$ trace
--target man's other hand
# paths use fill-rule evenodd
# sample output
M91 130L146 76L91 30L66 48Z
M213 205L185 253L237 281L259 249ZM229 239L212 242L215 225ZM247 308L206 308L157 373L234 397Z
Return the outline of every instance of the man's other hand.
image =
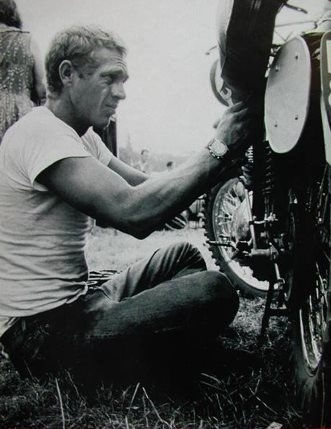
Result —
M232 158L242 156L250 145L251 146L255 141L263 139L264 135L264 109L263 98L260 96L249 95L245 100L236 103L225 111L217 126L215 134L215 138L223 142L229 149L229 156Z

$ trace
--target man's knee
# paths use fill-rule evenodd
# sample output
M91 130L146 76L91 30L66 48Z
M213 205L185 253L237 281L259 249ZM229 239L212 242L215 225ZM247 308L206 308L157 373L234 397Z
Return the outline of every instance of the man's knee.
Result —
M205 270L206 268L206 264L202 255L200 251L196 246L191 243L187 241L181 241L170 245L172 251L176 252L177 260L179 264L184 263L193 267L199 267Z
M203 280L203 285L200 286L205 290L202 292L208 296L211 303L218 313L221 319L224 320L224 323L230 323L234 318L238 310L239 306L239 298L237 292L228 279L225 275L217 271L208 271L204 273Z
M197 253L201 255L201 254L197 247L188 241L186 241L182 240L184 241L179 241L171 244L170 243L169 248L181 254L189 254L193 253L195 254Z

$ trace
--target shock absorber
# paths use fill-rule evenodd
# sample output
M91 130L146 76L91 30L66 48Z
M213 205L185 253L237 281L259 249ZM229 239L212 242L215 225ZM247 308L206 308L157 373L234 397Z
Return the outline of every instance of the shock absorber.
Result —
M261 179L262 179L261 192L263 198L265 209L265 216L267 217L274 214L274 198L273 198L275 190L275 175L273 159L273 154L271 148L266 140L263 145L261 145L260 157L264 159L260 159L261 165L263 165L263 171Z

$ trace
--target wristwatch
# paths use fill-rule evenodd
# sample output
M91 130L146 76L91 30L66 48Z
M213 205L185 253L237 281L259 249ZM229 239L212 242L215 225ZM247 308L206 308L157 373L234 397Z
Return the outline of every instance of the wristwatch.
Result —
M222 142L216 138L213 138L207 146L212 156L219 160L223 158L228 151L228 147Z

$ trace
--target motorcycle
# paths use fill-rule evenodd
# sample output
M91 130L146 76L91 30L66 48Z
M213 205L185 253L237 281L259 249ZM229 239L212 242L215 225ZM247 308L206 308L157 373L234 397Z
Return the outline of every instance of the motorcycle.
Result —
M261 330L262 338L266 331L270 317L286 315L291 322L294 374L297 395L300 401L305 424L310 427L331 427L331 282L330 275L331 253L330 217L331 188L331 2L326 0L324 16L313 30L290 38L281 45L272 45L274 18L281 7L290 7L299 11L304 10L285 1L241 0L223 1L222 6L230 22L220 24L220 35L226 26L228 40L220 39L220 59L213 64L211 71L211 84L214 94L221 103L227 106L241 98L249 86L250 91L260 91L264 106L264 137L252 142L239 167L204 196L203 213L206 242L217 264L244 296L265 297L266 301ZM254 50L257 46L255 36L263 34L265 42L254 58ZM240 26L240 18L247 28L247 34L241 27L237 32L235 25Z

